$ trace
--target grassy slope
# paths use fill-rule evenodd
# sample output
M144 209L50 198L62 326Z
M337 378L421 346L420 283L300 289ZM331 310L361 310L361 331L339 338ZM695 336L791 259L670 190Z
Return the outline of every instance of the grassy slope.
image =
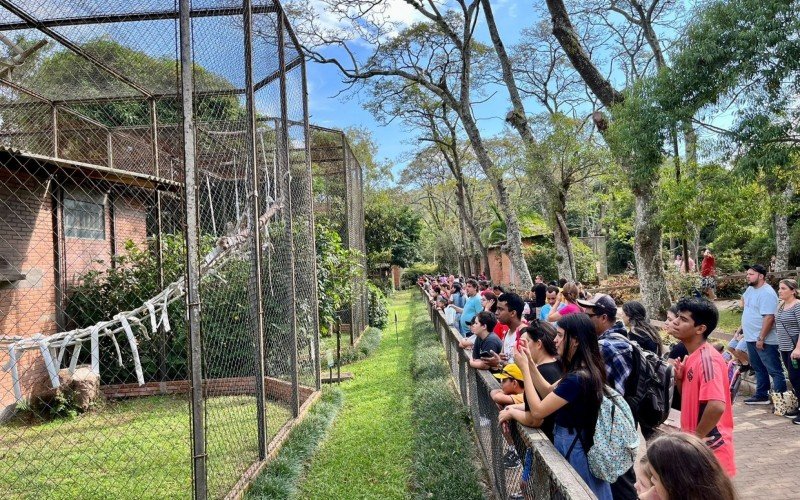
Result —
M190 404L184 397L158 396L114 402L99 411L85 414L71 420L58 420L38 425L8 424L0 427L0 498L143 498L188 497L191 490ZM209 489L212 496L221 496L234 484L256 456L257 446L255 439L255 398L243 396L210 398L207 406ZM291 416L287 408L269 402L268 409L268 430L270 439Z
M376 498L407 498L410 479L413 431L411 405L413 387L409 366L412 354L410 316L416 304L411 291L395 294L390 311L392 322L396 311L399 319L399 342L395 339L394 325L390 325L385 332L379 349L371 357L347 366L347 370L354 374L355 380L341 384L345 403L327 439L312 462L311 467L301 487L301 498L327 499Z

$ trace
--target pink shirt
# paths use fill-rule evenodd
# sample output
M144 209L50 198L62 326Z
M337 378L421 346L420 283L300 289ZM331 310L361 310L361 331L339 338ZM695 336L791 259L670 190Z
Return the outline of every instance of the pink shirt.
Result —
M709 343L705 343L688 357L684 363L684 373L681 388L681 430L688 433L694 433L707 403L711 401L721 401L725 403L725 409L718 423L709 433L705 439L725 471L732 478L736 473L733 439L733 418L727 366L721 354Z

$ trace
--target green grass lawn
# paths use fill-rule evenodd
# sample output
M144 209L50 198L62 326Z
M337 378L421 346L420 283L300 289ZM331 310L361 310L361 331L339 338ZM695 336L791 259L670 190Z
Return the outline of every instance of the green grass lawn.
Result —
M412 354L410 319L413 310L420 312L412 290L394 295L389 316L393 320L396 310L399 322L399 341L395 339L394 324L385 330L379 349L367 359L348 365L346 370L354 374L354 380L340 384L344 396L344 405L327 439L316 455L301 487L300 498L326 499L407 498L412 463L413 429L411 406L413 387L409 366Z
M111 402L98 411L85 414L71 420L58 420L37 425L13 422L0 426L0 498L79 498L83 499L132 498L187 498L191 496L190 406L186 397L157 396ZM257 456L255 398L247 396L227 396L208 399L206 409L209 497L221 497L231 488ZM291 416L288 408L270 402L267 411L269 439Z
M741 325L741 321L742 313L724 308L719 310L719 317L718 330L726 333L733 334Z

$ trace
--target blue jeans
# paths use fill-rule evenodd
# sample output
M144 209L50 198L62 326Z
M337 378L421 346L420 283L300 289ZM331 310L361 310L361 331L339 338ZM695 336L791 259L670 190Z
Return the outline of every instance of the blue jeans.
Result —
M748 341L747 345L750 363L755 371L756 379L756 393L753 397L764 398L768 397L768 393L770 388L770 377L772 377L772 389L776 392L782 393L787 390L787 386L777 345L765 344L763 350L758 350L755 342Z
M556 424L554 427L554 444L557 450L565 457L569 454L568 461L595 494L599 500L612 500L611 488L609 483L599 479L594 476L589 469L588 460L584 450L580 439L576 440L576 434L572 433L567 429Z

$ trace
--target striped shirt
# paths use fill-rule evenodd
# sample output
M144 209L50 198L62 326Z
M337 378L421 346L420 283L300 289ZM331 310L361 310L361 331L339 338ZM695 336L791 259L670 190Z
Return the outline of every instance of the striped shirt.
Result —
M775 319L777 334L779 350L785 352L791 351L795 348L797 337L800 333L800 303L796 303L792 308L785 309L783 303L778 309Z

